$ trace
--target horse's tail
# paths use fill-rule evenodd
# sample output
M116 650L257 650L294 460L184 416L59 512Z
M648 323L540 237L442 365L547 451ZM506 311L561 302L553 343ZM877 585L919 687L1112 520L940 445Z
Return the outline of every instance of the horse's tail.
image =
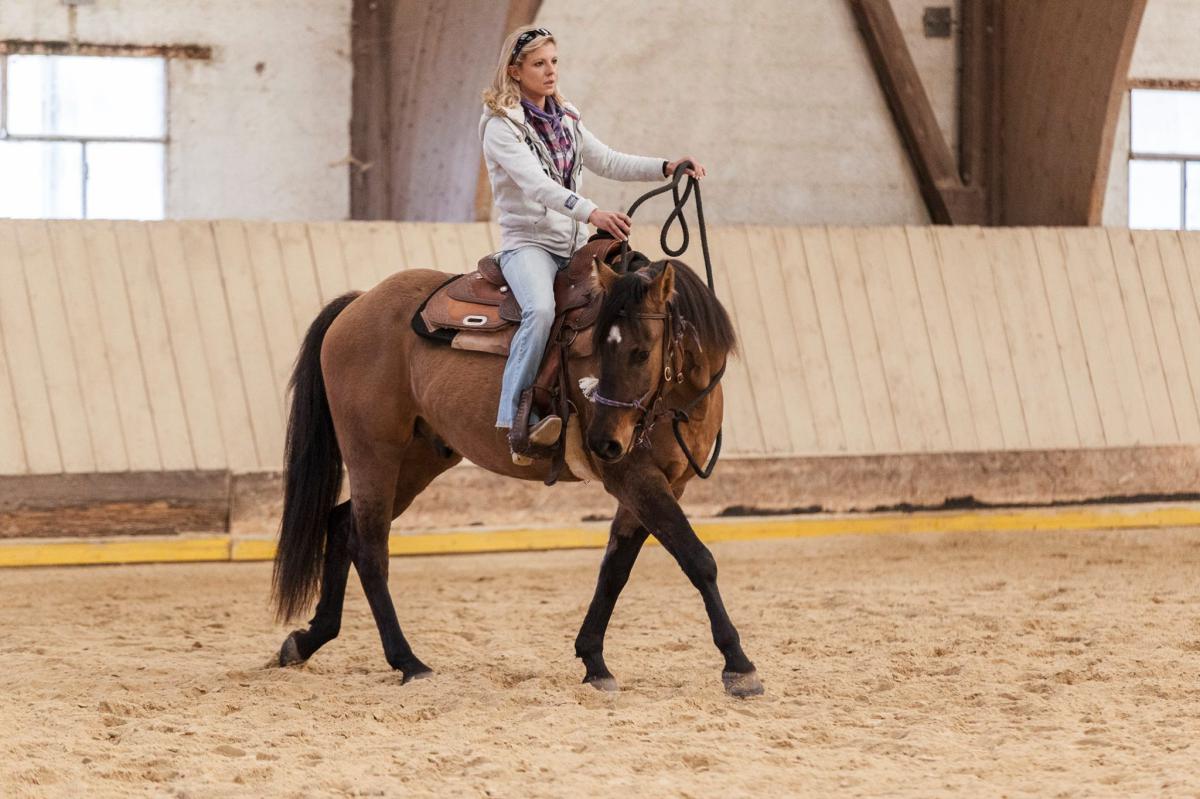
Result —
M336 503L342 480L342 459L335 433L320 363L321 348L327 332L334 320L360 293L352 291L332 301L316 316L305 336L289 383L292 397L284 454L284 500L279 540L273 569L272 594L278 620L286 621L306 610L313 598L319 584L330 512Z

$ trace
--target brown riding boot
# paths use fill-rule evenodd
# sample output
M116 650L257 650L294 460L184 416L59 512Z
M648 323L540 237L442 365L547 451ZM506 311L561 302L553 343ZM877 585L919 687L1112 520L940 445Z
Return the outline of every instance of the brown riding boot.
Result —
M560 416L551 414L530 426L529 420L532 415L533 395L532 389L527 389L522 395L514 424L508 436L513 463L520 466L530 465L535 458L540 459L553 457L553 447L558 441L561 434L563 421Z
M552 415L540 420L529 429L527 436L520 436L515 427L509 434L510 451L513 463L519 466L527 466L532 464L535 458L543 459L552 457L552 449L559 439L562 428L562 420L558 415Z

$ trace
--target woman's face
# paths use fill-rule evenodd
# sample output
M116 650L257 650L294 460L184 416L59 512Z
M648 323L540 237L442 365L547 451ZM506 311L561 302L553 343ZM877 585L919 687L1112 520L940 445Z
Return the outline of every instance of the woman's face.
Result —
M523 52L524 59L520 65L509 67L510 73L517 80L523 95L532 101L542 105L546 97L555 95L557 87L557 65L558 61L556 45L552 42L547 42L535 50Z

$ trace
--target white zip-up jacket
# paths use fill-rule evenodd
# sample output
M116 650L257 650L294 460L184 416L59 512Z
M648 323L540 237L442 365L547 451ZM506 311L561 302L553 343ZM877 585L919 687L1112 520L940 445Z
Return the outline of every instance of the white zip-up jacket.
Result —
M571 175L574 191L564 187L547 147L526 119L524 108L519 105L504 109L504 115L497 115L486 107L478 127L494 199L498 210L503 250L534 244L560 256L570 256L588 237L587 221L597 205L580 194L582 166L606 178L627 181L661 180L666 159L629 155L615 151L598 140L581 122L578 109L564 102L564 123L575 143L576 155Z

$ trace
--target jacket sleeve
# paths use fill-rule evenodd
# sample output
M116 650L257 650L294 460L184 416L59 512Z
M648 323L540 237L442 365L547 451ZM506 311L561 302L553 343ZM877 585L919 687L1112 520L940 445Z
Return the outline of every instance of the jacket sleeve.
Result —
M663 167L667 159L630 155L616 151L603 143L580 122L579 126L582 142L583 165L600 176L612 179L626 181L654 181L663 179Z
M597 207L595 203L562 186L544 172L537 157L504 121L495 116L485 126L482 144L485 155L499 165L512 179L527 197L545 206L548 210L558 212L585 224L591 214Z

